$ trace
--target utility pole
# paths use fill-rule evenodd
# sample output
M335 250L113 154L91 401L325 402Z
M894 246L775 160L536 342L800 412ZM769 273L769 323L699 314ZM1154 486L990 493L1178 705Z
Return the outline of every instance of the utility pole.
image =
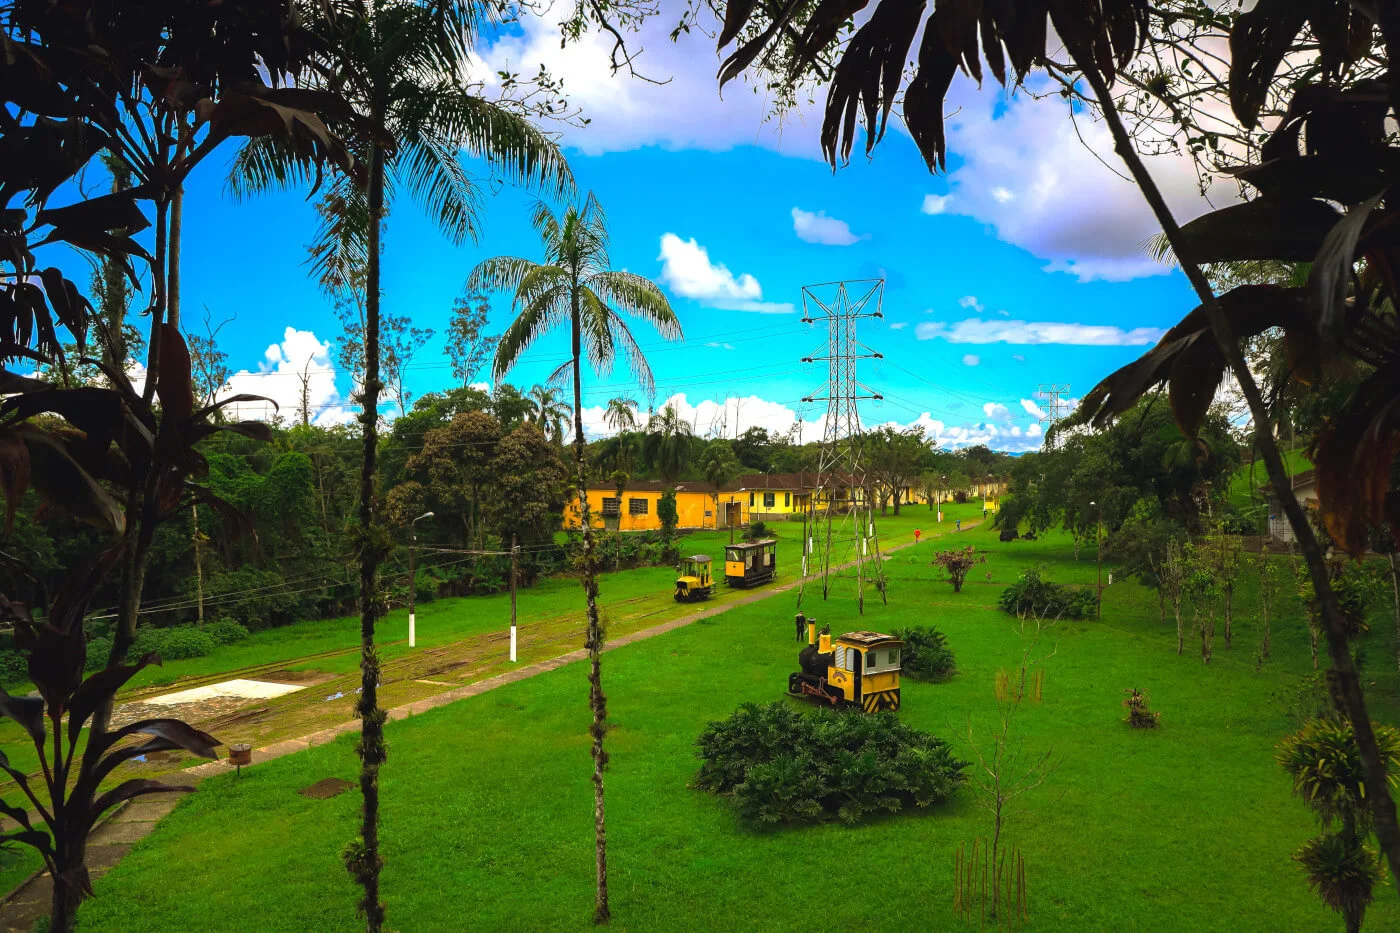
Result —
M416 572L415 567L416 545L416 523L421 520L433 517L433 511L428 511L414 519L410 522L411 540L409 555L409 597L408 626L409 648L416 647L416 621L415 612L416 590Z
M1096 603L1096 619L1101 619L1102 597L1102 562L1100 509L1092 500L1089 505L1095 509L1097 578L1096 589L1097 598Z
M204 622L204 602L202 568L202 546L198 516L197 505L192 504L193 542L194 559L196 576L197 600L197 622L201 624Z
M1067 414L1068 402L1070 395L1070 384L1039 384L1036 396L1045 402L1044 409L1045 414L1038 420L1040 424L1045 425L1046 432Z
M510 591L510 661L514 664L517 660L517 584L519 548L517 542L517 536L513 533L511 550Z
M828 362L828 378L822 390L801 400L805 403L828 402L816 489L812 499L812 526L824 525L825 541L819 559L823 599L830 598L832 571L847 562L854 564L858 609L863 614L866 581L871 581L885 601L885 579L875 531L868 475L862 456L862 432L857 404L862 400L881 400L883 396L857 381L857 364L860 359L883 359L883 355L858 342L856 334L857 321L863 318L884 318L881 309L884 284L883 278L832 282L803 287L804 324L824 320L827 326L827 341L820 350L802 359L803 363ZM849 507L837 514L836 491L843 482L851 492ZM825 507L820 519L816 513L816 503L825 493ZM799 587L798 608L800 612L806 584L805 575ZM867 490L867 494L856 500L857 490ZM833 538L842 554L834 554Z

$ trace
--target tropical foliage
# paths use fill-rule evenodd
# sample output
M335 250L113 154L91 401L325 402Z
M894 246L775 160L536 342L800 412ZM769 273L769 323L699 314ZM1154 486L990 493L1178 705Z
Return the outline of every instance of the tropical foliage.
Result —
M948 799L963 784L965 763L955 758L946 742L904 724L896 715L818 708L803 714L782 701L766 705L744 704L730 718L710 723L696 741L702 762L696 786L733 798L741 817L760 823L817 822L834 818L851 825L877 812L897 813L912 805L923 809Z

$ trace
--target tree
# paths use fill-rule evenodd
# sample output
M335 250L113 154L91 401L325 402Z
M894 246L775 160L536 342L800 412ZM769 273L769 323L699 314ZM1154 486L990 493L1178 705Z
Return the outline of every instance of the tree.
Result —
M483 523L482 492L501 478L494 471L498 447L503 435L499 422L487 413L476 411L457 415L447 425L427 431L423 436L421 450L407 461L404 472L407 478L421 484L423 497L413 503L411 509L435 511L438 527L449 527L458 522L465 541L479 550L483 543ZM399 516L403 522L413 517L405 512Z
M415 327L407 316L380 313L380 359L384 385L398 405L401 415L407 413L410 396L404 386L404 373L412 359L433 336L432 329ZM350 290L338 295L337 308L343 331L338 346L338 361L342 369L356 375L362 384L365 367L365 317L363 307L363 277L353 273L349 278ZM323 286L332 291L339 290L339 271L322 280Z
M487 296L467 288L454 301L447 333L447 352L451 361L454 378L464 387L469 385L486 362L499 339L499 335L489 335L485 333L490 308Z
M636 401L628 397L614 397L609 400L604 415L604 422L617 433L632 432L636 427Z
M541 432L546 439L550 439L558 446L563 447L564 425L571 413L569 406L560 399L560 389L539 385L535 385L527 395L534 407L530 420Z
M713 440L704 448L697 464L706 481L711 487L711 493L714 504L715 528L720 526L720 514L719 501L722 488L730 483L742 471L743 466L736 457L730 443L724 440ZM731 544L733 531L731 525Z
M528 552L551 543L565 505L568 470L554 447L535 426L527 424L504 436L496 446L489 470L494 480L494 494L487 509L503 549L514 539Z
M361 134L356 153L366 166L364 182L338 176L323 199L322 221L313 250L313 267L325 285L362 296L364 313L360 418L363 440L356 533L360 553L361 695L356 708L362 721L360 786L364 803L359 838L345 852L347 868L365 891L360 904L369 933L382 929L385 911L379 897L380 856L378 817L378 774L386 754L383 738L384 713L378 706L379 663L374 638L375 623L384 610L378 571L388 546L378 520L376 476L380 392L385 388L384 362L391 380L395 356L382 350L381 277L382 231L389 191L409 191L454 244L478 240L480 188L461 166L462 153L482 159L492 172L560 194L572 192L572 179L560 149L519 111L482 97L462 79L482 11L475 7L413 0L383 0L353 6L353 15L333 21L317 20L325 58L323 80L347 99L354 112L386 131ZM230 176L236 194L309 181L305 157L255 140L241 151ZM354 287L363 273L363 288Z
M586 491L588 476L582 418L582 363L585 352L597 373L610 369L619 350L645 391L653 391L654 381L648 364L619 310L654 326L665 339L680 339L681 327L663 292L652 282L634 274L609 268L606 217L591 192L580 206L569 208L560 219L543 204L537 206L531 219L544 245L545 261L538 263L517 257L497 257L483 261L471 273L468 286L486 291L511 290L517 316L500 340L493 365L493 376L499 381L533 342L565 321L571 336L571 359L556 371L557 376L572 371L576 481L582 528L581 570L588 615L586 645L590 661L590 694L596 852L596 893L594 922L606 922L610 915L607 880L604 790L606 701L601 682L602 630L597 603L597 559Z
M1374 44L1400 41L1393 18L1332 0L1306 18L1284 3L1261 3L1228 19L1199 5L1185 18L1229 26L1228 98L1242 132L1261 140L1259 163L1231 169L1262 195L1257 204L1232 205L1180 227L1125 124L1111 86L1138 54L1153 23L1153 8L1141 0L1128 0L1106 16L1100 4L1067 2L1026 17L1019 8L943 3L924 20L923 9L884 0L858 28L846 9L730 3L717 44L745 39L720 68L720 85L754 66L779 104L791 104L818 79L829 83L821 146L832 166L850 157L862 109L867 153L879 142L895 100L902 99L905 124L931 170L946 165L945 96L959 67L980 80L982 52L999 83L1019 86L1033 67L1041 67L1073 107L1087 98L1103 119L1118 155L1146 200L1201 304L1142 358L1110 376L1083 399L1078 416L1105 425L1164 382L1182 431L1193 438L1227 369L1235 376L1251 417L1255 444L1277 489L1289 476L1273 431L1273 415L1245 358L1241 340L1281 326L1301 353L1294 377L1306 379L1354 362L1374 367L1343 410L1332 418L1318 446L1319 497L1334 537L1359 556L1370 527L1383 521L1400 423L1396 416L1394 373L1400 370L1400 344L1383 335L1398 295L1394 276L1363 281L1354 275L1359 259L1385 247L1391 208L1375 210L1391 185L1387 115L1393 101L1375 95L1376 82L1392 88L1389 55L1373 53ZM1367 769L1378 838L1394 878L1400 884L1400 818L1382 778L1380 758L1337 599L1329 587L1324 552L1299 503L1285 496L1284 510L1314 583L1337 683ZM1201 264L1258 259L1312 261L1309 288L1245 285L1217 298ZM1292 96L1277 132L1266 136L1256 128L1266 101ZM889 62L904 62L917 34L924 36L904 92ZM1149 84L1174 93L1176 72L1148 67ZM1218 136L1186 131L1189 148L1208 151ZM1157 24L1172 42L1175 11L1157 11ZM1216 121L1226 110L1206 98L1193 104ZM1192 126L1179 109L1166 108L1173 130ZM1366 294L1352 314L1347 293L1357 281ZM1363 203L1343 217L1329 203ZM1294 62L1278 82L1274 77L1285 60ZM1345 28L1314 28L1322 20ZM1218 85L1221 69L1207 68Z
M1217 562L1215 550L1208 542L1188 542L1183 547L1183 592L1191 608L1194 628L1200 636L1203 663L1209 663L1212 657L1215 629L1216 614L1221 594L1221 583L1217 576ZM1181 649L1179 632L1178 654Z
M977 554L974 546L970 545L964 548L947 550L938 552L931 561L931 565L941 567L947 571L955 592L959 592L968 574L975 565L986 562L986 556Z
M898 431L888 426L882 426L867 434L863 439L869 471L892 503L896 517L900 514L901 498L905 488L912 485L927 445L922 425L903 431ZM881 498L881 513L885 512L886 498Z
M1385 879L1373 851L1366 844L1373 824L1367 799L1370 789L1351 725L1344 719L1333 717L1310 720L1300 731L1283 739L1276 759L1292 780L1292 791L1313 813L1325 833L1301 845L1293 856L1305 872L1309 885L1326 905L1343 915L1348 933L1359 933L1375 887ZM1400 731L1383 724L1372 724L1388 783L1400 784ZM1335 824L1340 824L1337 832L1326 832Z
M643 459L647 466L658 474L664 484L669 486L678 479L685 467L696 442L690 425L681 418L673 406L667 404L662 411L649 419L643 441Z
M1168 542L1163 560L1158 570L1158 575L1164 592L1173 609L1176 626L1177 644L1177 652L1180 656L1184 650L1184 632L1182 614L1182 601L1186 591L1187 569L1187 559L1181 543L1174 538Z
M657 515L662 527L663 559L670 561L676 560L676 549L674 543L675 534L678 521L678 512L675 493L674 489L665 489L658 500Z
M774 469L772 454L775 440L764 427L752 426L739 435L733 443L734 454L743 466L752 470L766 472Z

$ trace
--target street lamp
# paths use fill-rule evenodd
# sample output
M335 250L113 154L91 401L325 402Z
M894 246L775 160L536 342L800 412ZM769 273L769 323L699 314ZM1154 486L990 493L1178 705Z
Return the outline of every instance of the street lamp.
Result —
M435 515L431 510L413 519L410 523L411 539L409 559L409 595L408 628L409 645L412 649L416 644L415 608L416 586L415 558L416 554L416 523L421 520L431 518Z
M1096 619L1101 619L1102 597L1102 571L1101 548L1101 530L1100 511L1095 502L1091 500L1089 504L1095 511L1097 580L1096 591L1097 595L1096 608Z

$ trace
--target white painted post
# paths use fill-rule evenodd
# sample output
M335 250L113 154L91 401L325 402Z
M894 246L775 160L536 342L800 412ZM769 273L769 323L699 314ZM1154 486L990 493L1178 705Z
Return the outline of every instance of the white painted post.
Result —
M409 645L411 649L416 646L415 613L409 612L408 631Z

